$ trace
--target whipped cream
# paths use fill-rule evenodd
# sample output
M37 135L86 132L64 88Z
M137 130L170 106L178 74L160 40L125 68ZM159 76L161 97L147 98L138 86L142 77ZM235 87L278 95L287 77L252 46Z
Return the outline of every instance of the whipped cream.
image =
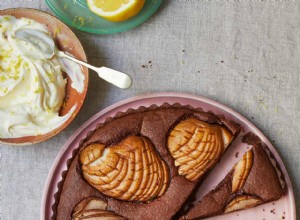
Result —
M72 81L72 87L82 94L84 87L84 75L80 66L74 62L64 60L55 56L50 59L41 58L42 54L38 54L34 48L27 48L31 46L27 44L23 51L20 40L14 38L14 33L19 29L24 28L35 29L48 32L44 26L32 20L24 18L18 19L11 16L0 16L0 121L0 138L16 138L20 137L41 135L49 132L61 125L70 118L75 110L76 104L65 116L59 116L59 112L63 104L65 95L65 89L67 81L63 77L62 70L69 74ZM36 54L36 59L32 56L25 56L30 51Z

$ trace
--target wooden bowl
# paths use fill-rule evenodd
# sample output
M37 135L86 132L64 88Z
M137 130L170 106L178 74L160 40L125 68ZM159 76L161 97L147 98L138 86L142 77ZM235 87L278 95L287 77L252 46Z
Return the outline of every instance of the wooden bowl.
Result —
M47 13L35 9L25 8L11 8L13 9L0 10L0 15L11 15L17 18L21 18L23 17L28 18L45 25L52 36L55 39L56 45L60 50L65 51L72 54L77 58L84 61L87 61L86 55L82 46L80 42L73 32L63 23L55 17ZM88 69L84 67L83 71L85 78L84 85L84 89L82 93L78 93L76 90L71 87L71 80L65 72L64 75L67 79L65 102L63 106L60 111L60 115L64 115L69 112L72 107L77 104L76 108L74 112L70 118L63 124L59 127L46 134L35 136L29 136L17 138L0 138L0 143L11 145L26 145L38 143L46 140L58 134L70 124L80 110L83 104L84 100L86 96L88 84Z

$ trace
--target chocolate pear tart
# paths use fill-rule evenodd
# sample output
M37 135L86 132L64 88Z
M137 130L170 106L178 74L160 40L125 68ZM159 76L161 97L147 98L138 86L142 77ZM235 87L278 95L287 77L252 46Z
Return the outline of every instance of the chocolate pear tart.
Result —
M151 220L156 219L190 219L207 216L205 215L191 214L201 206L202 202L191 208L194 196L203 180L219 161L240 131L240 126L224 117L189 106L163 104L162 106L141 107L135 110L131 109L119 113L100 124L83 139L68 161L68 169L62 174L63 180L59 183L53 207L53 214L52 219L60 220L137 219ZM217 215L243 208L250 207L280 198L283 192L276 181L273 165L266 162L258 163L257 161L268 161L262 147L255 145L243 158L228 175L218 188L222 188L219 207L214 209L209 215ZM248 181L259 176L258 175L268 176L273 180L277 191L268 193L263 182L253 183ZM205 205L215 207L213 200L206 199ZM262 166L261 170L268 173L259 174L257 166ZM265 190L267 195L261 195ZM212 198L216 195L212 194Z
M192 208L191 208L187 214L181 217L181 219L200 219L213 216L220 215L236 211L250 208L258 205L277 200L282 196L285 191L285 183L278 167L276 167L276 163L269 153L265 146L258 137L251 133L248 133L242 138L245 143L253 145L252 149L246 152L238 163L236 163L232 169L223 180L215 188L202 198L202 200Z
M53 207L54 214L53 219L61 220L72 219L103 219L107 215L111 219L172 219L188 200L192 193L204 177L206 173L214 167L239 131L240 127L235 123L220 116L187 106L165 104L161 106L141 107L136 110L129 110L124 113L120 113L101 124L83 140L68 164L68 169L65 173L56 196L56 203Z

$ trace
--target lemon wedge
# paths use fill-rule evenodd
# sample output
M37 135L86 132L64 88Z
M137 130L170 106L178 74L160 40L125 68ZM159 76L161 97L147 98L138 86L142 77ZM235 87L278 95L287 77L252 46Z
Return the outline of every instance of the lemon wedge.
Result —
M117 22L125 21L126 20L134 16L140 12L143 7L145 3L145 0L87 0L87 3L91 11L96 14L110 21Z

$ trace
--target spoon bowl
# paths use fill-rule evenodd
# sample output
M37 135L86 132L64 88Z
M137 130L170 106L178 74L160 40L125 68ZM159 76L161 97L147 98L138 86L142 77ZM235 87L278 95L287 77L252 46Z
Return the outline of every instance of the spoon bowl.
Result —
M28 46L32 46L38 53L42 54L45 59L49 59L53 57L54 56L54 52L56 47L54 41L50 35L48 33L44 32L34 29L22 28L24 29L18 29L15 33L15 38L22 41L21 43L23 42L27 44L31 44ZM32 52L28 51L26 51L26 56L32 58L30 59L35 59L35 57ZM26 46L25 46L25 48L31 48ZM24 44L23 47L24 49Z

